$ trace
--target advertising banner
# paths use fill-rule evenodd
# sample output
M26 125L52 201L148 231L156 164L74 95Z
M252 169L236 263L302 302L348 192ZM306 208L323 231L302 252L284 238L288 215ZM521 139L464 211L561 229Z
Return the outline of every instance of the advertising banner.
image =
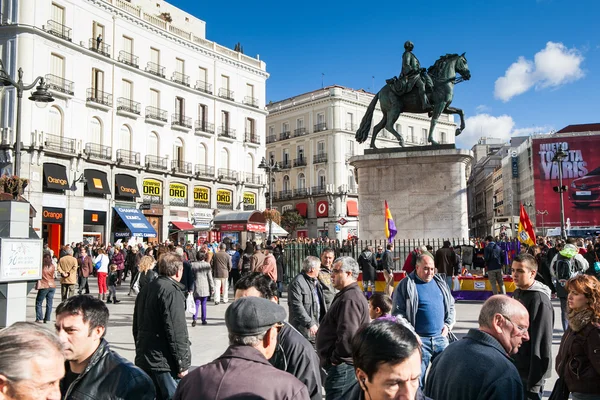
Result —
M256 208L256 196L254 193L250 192L244 192L243 196L244 210L255 210Z
M194 208L210 208L210 188L202 186L194 186Z
M329 206L328 201L318 201L316 204L316 216L319 217L328 217Z
M537 216L537 227L543 227L547 228L560 227L560 194L554 191L552 187L559 186L559 172L557 163L552 161L560 145L567 156L562 162L563 178L563 184L568 190L564 193L565 223L573 227L590 226L600 226L600 151L600 134L594 136L534 138L532 142L532 147L536 209L541 212L548 211L543 219Z
M187 206L187 185L179 183L170 183L169 188L169 204L177 206Z
M217 192L217 207L219 208L228 209L232 209L233 207L232 191L224 189L218 189Z
M147 203L162 204L162 182L157 180L151 179L145 179L143 182L143 201Z

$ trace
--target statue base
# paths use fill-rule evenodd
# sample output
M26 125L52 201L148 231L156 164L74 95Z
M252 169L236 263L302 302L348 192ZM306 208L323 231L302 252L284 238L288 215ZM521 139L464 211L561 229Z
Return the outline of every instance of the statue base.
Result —
M355 167L358 184L360 225L359 230L359 238L365 240L378 240L385 239L384 228L384 202L386 199L398 231L395 239L454 238L468 238L467 180L466 169L473 156L470 150L456 149L452 143L443 145L400 148L373 149L365 150L365 155L352 157L349 161Z

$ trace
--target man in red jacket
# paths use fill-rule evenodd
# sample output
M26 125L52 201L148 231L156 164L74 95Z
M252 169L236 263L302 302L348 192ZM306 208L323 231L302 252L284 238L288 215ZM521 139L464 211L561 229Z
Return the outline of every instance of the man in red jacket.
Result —
M78 269L78 293L80 296L85 288L85 295L90 293L89 289L88 278L93 272L93 263L91 257L87 253L87 247L82 247L80 251L80 255L78 259L79 268Z

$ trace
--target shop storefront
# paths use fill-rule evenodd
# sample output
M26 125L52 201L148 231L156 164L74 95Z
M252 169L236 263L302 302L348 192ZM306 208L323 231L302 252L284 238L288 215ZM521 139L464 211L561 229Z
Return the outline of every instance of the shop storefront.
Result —
M257 211L244 211L242 212L219 213L214 219L214 224L215 228L220 234L220 240L224 242L239 243L244 243L249 240L255 240L261 242L264 238L264 234L266 231L266 220L262 213Z
M148 220L141 211L135 208L118 207L114 207L113 217L115 229L114 234L115 241L120 239L125 242L132 237L153 238L157 238L157 233Z
M43 242L48 244L49 248L53 250L56 257L58 257L61 248L64 244L64 234L65 212L65 208L59 208L43 207L42 212L42 236Z
M107 210L109 210L109 202L104 198L111 193L106 173L95 169L85 169L84 174L85 178L84 195L87 198L84 203L83 240L88 243L106 243L106 238Z
M84 210L84 227L83 238L84 242L92 244L95 243L105 243L104 236L105 232L106 220L107 213L103 211L98 211Z
M44 195L42 211L42 239L57 256L61 248L65 243L65 226L67 202L66 200L65 191L71 189L68 181L66 167L63 165L51 163L43 163L43 172L44 178L42 188Z
M115 206L112 212L112 221L110 241L114 243L115 241L129 237L128 227L115 210L118 208L127 209L136 209L136 198L141 196L137 185L137 181L134 176L123 174L115 174L115 188L114 192L115 202Z
M191 224L192 224L196 232L195 238L194 239L196 243L201 244L208 240L213 221L213 210L207 209L194 209L191 220Z

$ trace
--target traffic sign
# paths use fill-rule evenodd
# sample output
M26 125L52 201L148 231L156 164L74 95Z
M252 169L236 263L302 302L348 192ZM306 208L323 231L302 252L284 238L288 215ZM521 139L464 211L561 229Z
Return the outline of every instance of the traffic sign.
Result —
M340 226L336 224L335 227L335 232L337 233L341 231L341 230Z
M337 222L341 225L345 225L348 221L342 217L343 218L340 218Z

